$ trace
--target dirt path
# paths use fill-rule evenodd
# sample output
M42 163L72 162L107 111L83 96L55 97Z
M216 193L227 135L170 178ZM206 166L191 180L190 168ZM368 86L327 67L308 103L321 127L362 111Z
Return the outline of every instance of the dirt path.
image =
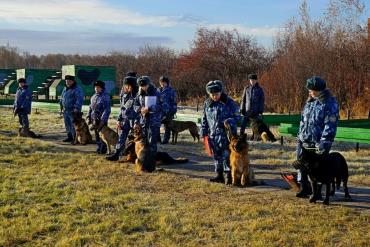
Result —
M182 145L180 140L177 146L172 144L164 145L158 145L158 150L167 152L173 157L185 157L189 159L189 163L164 166L160 166L165 170L163 171L176 174L194 179L207 179L207 180L215 175L212 159L201 152L201 144ZM285 181L282 180L280 176L280 170L267 165L266 166L259 164L258 167L253 165L253 159L251 162L255 172L255 178L259 181L263 181L263 185L241 188L234 188L247 193L253 192L266 193L283 193L292 198L295 192L291 191ZM370 211L370 187L349 184L349 188L353 201L344 201L344 194L343 190L337 191L335 196L331 198L331 205L340 205L352 208L356 208ZM96 146L95 144L91 144L83 146L79 145L72 145L68 143L63 143L62 140L66 137L64 131L57 131L44 133L40 139L49 142L67 152L95 153ZM15 133L1 131L0 134L15 135Z

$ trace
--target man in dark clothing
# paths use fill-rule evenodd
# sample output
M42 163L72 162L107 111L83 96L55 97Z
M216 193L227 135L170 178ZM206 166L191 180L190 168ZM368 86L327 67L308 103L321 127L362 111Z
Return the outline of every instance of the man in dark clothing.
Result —
M240 134L244 134L247 124L255 119L260 119L264 109L264 94L263 90L259 85L256 74L249 74L248 77L249 81L249 85L244 88L242 100L240 106L240 111L243 117L240 130Z
M30 114L31 113L32 95L26 84L26 80L24 78L20 78L18 81L19 87L16 92L16 94L13 109L14 116L16 115L18 116L21 127L20 131L26 133L29 131L29 123L28 114Z

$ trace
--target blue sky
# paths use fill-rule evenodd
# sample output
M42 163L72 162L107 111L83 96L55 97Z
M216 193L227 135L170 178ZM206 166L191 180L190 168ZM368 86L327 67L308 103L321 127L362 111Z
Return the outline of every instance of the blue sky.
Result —
M173 48L177 50L188 49L190 41L194 39L196 29L201 26L209 28L236 29L241 33L251 35L260 43L267 47L271 47L274 34L292 17L297 15L301 1L297 0L198 0L172 0L134 0L128 1L106 0L0 0L0 45L9 44L18 48L23 51L28 51L34 54L59 53L101 54L113 51L135 51L145 45L159 45ZM323 14L329 0L308 0L310 14L314 18Z

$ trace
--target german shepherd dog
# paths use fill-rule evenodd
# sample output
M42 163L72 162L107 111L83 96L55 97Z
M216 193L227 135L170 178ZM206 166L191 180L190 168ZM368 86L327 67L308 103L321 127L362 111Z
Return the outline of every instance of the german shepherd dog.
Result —
M251 140L256 140L256 141L261 139L265 142L269 141L273 142L277 141L275 137L269 129L267 125L260 119L252 119L251 122L251 127L253 134L251 138Z
M200 139L198 127L197 127L196 123L195 123L191 121L181 121L171 120L167 122L163 122L165 123L172 133L172 144L176 144L177 142L177 138L179 133L184 131L188 129L194 140L195 141Z
M88 126L85 120L85 119L82 118L82 112L73 112L73 120L72 122L74 126L75 131L75 135L72 143L75 145L75 144L79 143L83 145L85 145L91 143L92 143L92 137L89 130Z
M169 165L179 163L187 163L189 159L185 158L174 158L170 156L167 152L156 152L155 156L156 166L165 165ZM132 136L130 134L128 137L128 141L123 152L123 155L127 157L121 162L126 162L135 163L135 161L137 157L135 150L135 142Z
M236 134L232 134L230 130L230 126L226 124L225 125L230 142L229 146L230 154L230 162L232 181L232 186L240 186L240 185L244 186L252 183L253 175L252 169L250 167L248 152L248 148L247 135L243 134L240 136Z
M318 185L318 181L319 182L325 185L326 189L325 198L323 203L327 205L329 204L329 196L335 194L335 183L338 190L343 181L343 185L345 193L345 199L351 200L347 185L349 175L348 171L348 167L347 163L345 159L340 153L336 152L332 152L328 154L321 155L317 154L312 150L306 149L302 146L302 152L300 156L298 161L293 164L299 169L305 169L308 173L311 183L313 194L308 201L315 203L321 196L321 186Z
M148 139L143 136L143 132L141 126L135 123L134 128L134 137L136 158L135 163L135 169L137 173L146 172L151 172L155 171L156 167L155 166L155 157L149 145Z
M100 139L106 144L107 148L107 154L111 154L112 152L111 146L117 145L119 136L118 135L114 130L110 128L106 125L102 125L102 127L99 123L99 121L94 121L92 127L89 129L92 130L98 131Z

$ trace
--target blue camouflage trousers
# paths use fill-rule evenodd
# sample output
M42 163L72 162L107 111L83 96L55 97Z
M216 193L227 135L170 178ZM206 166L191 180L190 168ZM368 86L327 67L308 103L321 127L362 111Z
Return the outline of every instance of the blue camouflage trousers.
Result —
M118 143L116 145L116 150L123 150L125 147L126 141L129 133L131 129L131 125L129 121L127 121L121 125L120 130Z
M230 162L229 158L230 155L228 149L228 145L229 143L225 132L221 133L216 134L218 135L209 136L209 141L210 147L213 153L213 157L215 166L215 171L218 172L226 172L230 171Z
M29 123L28 114L23 112L19 112L21 113L18 113L19 122L23 129L29 129Z
M75 130L73 124L73 119L72 112L64 112L63 117L64 115L64 120L65 128L67 132L68 136L74 137L75 135Z

